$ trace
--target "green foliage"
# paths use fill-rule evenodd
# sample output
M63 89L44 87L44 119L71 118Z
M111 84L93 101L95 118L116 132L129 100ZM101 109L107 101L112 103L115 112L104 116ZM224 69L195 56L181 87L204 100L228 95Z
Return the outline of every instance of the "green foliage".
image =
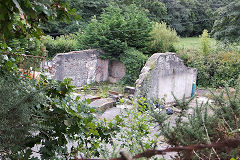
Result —
M62 82L55 82L52 80L43 79L37 83L23 83L20 81L13 82L11 77L11 80L7 79L4 82L1 78L1 92L5 98L1 98L1 110L0 114L2 118L0 132L5 135L0 137L1 146L1 157L15 159L19 159L23 158L28 159L32 152L31 148L36 144L41 144L39 152L41 155L41 159L55 159L58 157L69 159L73 158L76 153L81 152L86 157L99 156L99 152L98 150L99 144L105 141L106 143L111 142L111 138L119 128L120 120L112 123L103 122L97 119L94 114L96 112L95 109L88 106L87 101L81 101L79 96L74 100L70 95L73 88L69 79L66 79ZM70 152L67 148L67 145L71 145L72 141L78 144L71 147ZM5 86L7 80L10 86Z
M59 34L66 34L73 33L77 32L80 28L85 28L87 22L88 23L90 21L93 16L98 16L102 13L104 9L110 5L113 0L68 0L69 5L70 9L74 10L78 16L78 18L70 18L70 22L69 23L67 22L56 20L48 22L45 24L41 24L41 28L43 29L45 33L49 33L50 35Z
M32 82L25 78L20 76L16 71L16 67L14 59L8 59L8 56L4 55L0 55L0 105L0 115L1 119L0 124L0 135L1 133L0 142L0 155L7 155L13 152L23 149L24 145L29 141L28 137L31 135L30 131L34 132L37 128L33 125L36 123L36 118L32 117L32 114L36 113L34 106L40 102L42 97L38 93L35 87L33 87L34 82Z
M148 58L148 57L141 52L136 50L136 49L131 48L127 50L120 56L120 61L125 65L126 69L126 75L123 79L122 81L126 84L134 84L136 80L137 80L141 70Z
M240 106L239 104L240 100L239 93L239 85L237 85L234 91L230 92L231 91L227 88L219 94L212 93L213 99L215 103L209 104L210 103L205 103L198 104L196 101L196 106L191 109L192 110L191 114L187 114L189 107L189 101L182 102L177 99L176 107L182 111L176 115L172 123L171 117L161 112L152 111L152 116L155 122L157 122L160 128L161 132L166 139L169 144L175 146L182 146L196 144L208 144L223 140L230 138L239 138L239 132L233 132L240 128L237 118L238 120ZM219 157L222 159L229 159L234 156L239 156L239 151L236 149L231 151L221 148L223 149L216 149L214 154L209 154L213 151L209 150L201 150L195 151L195 155L188 152L179 152L178 158L182 159L186 159L188 158L193 159L197 159L200 157L211 156L211 158Z
M213 108L215 114L221 119L225 126L229 133L231 132L231 134L229 134L231 137L239 136L239 132L238 131L240 127L240 125L238 122L238 118L236 118L240 116L240 103L239 105L240 99L240 94L239 79L238 79L236 84L234 87L234 88L225 87L219 94L214 94L212 91L212 96L215 103L212 107L212 110Z
M240 26L240 2L237 0L235 0L223 7L218 10L217 11L217 18L214 24L212 33L215 38L222 41L229 42L240 42L240 32L239 34Z
M110 126L103 127L100 122L98 122L93 113L96 113L95 109L89 107L87 103L79 101L80 97L77 97L74 101L64 90L69 88L68 82L62 82L65 84L60 84L56 86L65 86L67 87L57 87L53 86L53 91L51 85L50 87L45 102L40 105L40 109L44 112L40 116L42 117L39 122L39 124L41 127L37 136L33 138L32 142L39 143L43 145L40 149L42 159L54 159L58 156L64 157L68 159L72 156L79 151L84 154L85 157L98 156L97 148L99 144L103 139L108 141L108 134L104 133L112 129ZM76 141L78 146L71 148L70 152L67 151L67 143ZM87 146L91 144L91 148Z
M48 36L44 37L44 45L46 46L46 50L48 50L48 53L49 57L53 57L58 53L63 53L76 50L78 49L78 41L76 40L74 35L64 35L66 36L61 36L54 39L50 36Z
M210 43L209 39L210 37L207 30L203 30L203 32L201 36L201 46L202 52L204 56L208 55L210 51Z
M204 56L202 53L197 50L185 50L181 51L178 53L182 59L184 59L185 63L187 66L197 68L198 72L197 81L197 85L204 87L221 87L228 83L229 86L233 86L236 84L236 80L238 79L240 68L240 60L239 62L240 54L240 50L235 47L227 46L223 44L219 43L216 47L216 48L211 50L211 51L208 55Z
M149 34L152 29L152 24L146 14L146 12L145 12L134 5L129 5L131 6L127 7L126 8L124 11L124 16L126 23L124 27L125 31L124 32L124 38L127 43L128 47L132 47L144 53L146 53L148 48L148 43L151 39Z
M46 33L55 34L53 33L60 34L58 33L63 34L76 32L80 27L80 29L84 29L87 23L91 20L93 16L99 17L104 11L106 8L112 5L117 5L121 8L123 9L130 5L134 4L142 10L146 10L147 12L147 16L152 20L156 21L160 21L163 16L166 15L167 11L165 5L157 0L147 0L149 1L143 0L132 1L118 0L97 0L99 1L93 0L69 0L69 4L70 8L76 10L76 13L82 17L80 20L71 19L70 23L63 22L61 21L57 21L49 22L46 24L41 25L41 26Z
M81 39L80 43L83 41L87 48L99 48L103 49L105 53L102 58L112 59L117 58L129 47L133 47L141 51L146 51L149 39L149 33L151 29L151 24L144 11L138 9L134 4L130 6L125 8L126 9L121 9L117 7L112 6L107 8L105 12L100 16L99 20L93 19L84 32L83 38L79 38Z
M100 147L101 151L101 155L106 159L110 157L118 157L120 152L123 148L130 152L131 157L132 156L138 153L140 153L148 149L153 149L156 144L156 139L157 139L156 135L150 137L151 133L151 129L152 129L154 124L150 121L151 117L148 115L147 111L143 112L140 112L138 108L139 104L134 103L133 108L129 109L125 109L125 111L120 115L115 117L114 121L113 122L117 120L122 122L117 124L118 125L120 129L117 134L113 137L113 143L110 144L112 145L106 144L101 144Z
M33 1L27 0L23 1L15 0L5 0L0 2L0 8L1 12L0 17L0 31L1 29L0 39L3 40L6 38L15 37L19 35L25 35L38 37L41 35L41 31L38 27L38 25L39 21L44 22L43 23L48 21L57 17L61 19L63 19L67 17L70 12L71 14L71 10L68 10L68 8L66 2L59 0L54 1L50 0L31 0Z
M174 43L178 42L179 39L175 30L167 26L166 23L162 22L160 23L155 23L154 27L153 25L153 29L150 33L151 36L153 40L150 43L151 52L154 53L160 52L175 51L175 50L173 46Z
M45 50L45 46L43 45L42 41L34 37L32 38L27 38L23 36L24 37L19 38L15 38L9 41L7 41L8 45L11 48L15 48L13 49L19 52L17 53L20 53L28 55L36 55L40 56L44 55Z
M99 156L98 146L102 141L111 142L111 136L113 136L115 131L119 129L117 123L121 122L116 120L116 124L110 123L104 123L96 118L94 114L96 112L94 108L89 107L87 103L89 100L81 101L79 97L72 99L71 94L73 87L70 80L66 79L62 82L56 82L52 80L48 80L43 77L40 81L30 80L18 74L14 59L1 55L0 76L0 94L1 98L0 113L1 118L0 125L0 132L2 136L0 138L0 158L21 159L29 159L32 152L31 148L40 143L40 150L38 151L41 155L41 159L57 159L58 157L69 159L74 157L75 153L79 152L83 153L85 157ZM72 147L69 152L67 148L67 144L71 146L71 142L75 142L78 144Z
M126 120L124 126L122 126L123 128L125 127L128 129L124 129L121 134L121 136L118 140L125 142L121 144L121 148L127 148L130 153L133 154L140 153L148 149L153 149L156 142L155 137L149 137L151 127L153 127L153 125L154 124L150 123L148 114L144 114L144 112L140 112L137 108L137 105L135 104L133 109L129 110L126 111L127 115L123 115L123 119L125 119Z
M84 43L85 43L87 47L95 48L99 48L103 49L106 54L106 58L113 58L117 57L126 49L127 45L127 44L124 39L124 27L126 23L122 14L122 10L119 8L114 7L110 7L100 16L100 20L98 21L97 19L93 19L84 31Z
M167 9L167 14L161 19L167 22L171 27L175 29L180 36L185 36L183 37L190 36L196 36L201 35L202 31L205 29L211 31L215 18L214 12L219 8L228 4L233 0L210 0L206 1L200 0L176 0L172 1L166 0L159 0L163 3L164 3Z
M143 0L133 0L126 2L126 0L119 0L119 4L125 1L125 4L130 4L128 3L135 4L139 7L143 9L143 10L147 10L148 14L148 17L153 21L158 21L158 22L162 20L162 19L167 13L167 7L166 9L165 4L157 0L147 0L149 1Z

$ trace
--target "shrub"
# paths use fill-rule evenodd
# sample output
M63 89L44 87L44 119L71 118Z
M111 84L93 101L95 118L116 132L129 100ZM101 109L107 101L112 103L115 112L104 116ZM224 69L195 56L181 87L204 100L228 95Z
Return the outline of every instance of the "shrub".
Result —
M61 36L54 39L50 36L46 36L44 39L44 43L46 47L46 48L49 52L48 54L50 58L55 56L58 53L63 53L76 50L79 48L77 40L76 40L74 35L64 35L66 36Z
M39 81L31 80L19 75L17 72L17 67L14 60L8 56L4 56L0 54L0 130L0 159L30 159L31 154L34 152L31 148L39 144L41 159L62 159L72 159L75 153L80 150L84 155L86 157L98 156L99 152L97 149L100 143L104 140L107 142L111 142L110 135L114 134L113 130L118 129L113 123L109 124L98 120L93 113L95 109L88 106L88 100L84 101L80 100L80 96L75 99L74 100L70 94L73 90L70 79L66 79L62 82L56 82L52 80L45 79L43 75ZM12 54L12 53L7 46L0 44L0 52ZM74 141L78 143L77 147L71 147L69 152L67 144Z
M150 43L150 47L151 53L164 52L171 51L175 51L173 45L176 41L177 43L179 39L175 30L167 26L165 22L160 22L162 23L155 23L154 27L153 25L153 29L150 33L152 40Z
M162 134L166 139L168 144L175 146L184 146L196 144L208 144L226 140L232 138L239 139L240 135L238 131L240 126L238 122L238 118L236 118L240 116L240 106L239 83L232 94L227 87L225 91L223 91L219 94L212 93L213 98L215 103L209 104L197 104L192 110L191 114L188 113L189 103L185 98L183 101L176 100L176 107L181 110L174 119L174 123L171 117L166 115L163 111L152 111L152 116L155 122L157 122ZM207 149L197 150L192 152L188 151L183 151L178 154L178 159L207 159L208 155L210 160L211 159L229 159L233 156L239 157L239 149L215 148L214 153L212 149ZM210 153L213 152L214 154ZM205 158L198 158L203 157Z
M136 80L137 80L141 70L148 58L148 57L141 52L133 48L131 48L127 50L120 56L120 60L126 67L126 75L123 79L123 82L127 84L134 84Z
M15 38L10 41L8 41L8 46L10 47L19 53L29 55L40 55L40 56L44 54L45 52L45 47L41 40L38 39L33 37L33 38L22 37L20 38Z
M210 51L212 52L207 55L199 54L199 51L195 50L183 50L178 53L185 62L186 66L193 67L198 69L197 83L199 86L206 87L223 87L226 83L230 86L234 86L239 76L240 68L240 51L239 51L235 48L230 47L222 46L222 44L218 44L216 48Z
M32 134L29 132L37 129L34 125L36 122L36 118L32 117L32 114L36 113L34 107L36 105L42 100L40 95L33 86L31 81L20 76L16 71L16 66L14 60L0 54L0 118L1 116L0 125L0 160L2 155L12 154L12 152L20 150L24 148L25 144L29 142L28 137Z
M207 30L205 30L207 29L203 30L203 32L201 36L201 50L204 56L205 54L205 57L208 53L209 55L210 49L210 43L209 39L210 37Z
M84 32L83 41L87 48L100 48L104 50L105 54L103 58L113 59L119 58L120 54L121 54L129 47L133 47L141 51L145 52L147 48L148 44L149 37L149 33L151 29L151 24L145 12L139 9L134 5L130 5L124 9L120 9L119 7L112 6L108 7L104 13L100 15L99 20L96 19L96 18L91 21ZM81 41L78 43L82 43L82 42L82 38L80 38Z

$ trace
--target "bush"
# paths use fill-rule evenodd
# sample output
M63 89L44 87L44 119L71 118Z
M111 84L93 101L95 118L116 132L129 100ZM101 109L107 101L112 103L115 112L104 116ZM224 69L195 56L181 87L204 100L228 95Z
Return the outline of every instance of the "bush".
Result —
M209 55L210 49L210 43L209 39L210 37L207 30L205 30L207 29L203 30L203 32L201 36L201 50L204 56L205 54L205 57L208 53Z
M128 47L133 47L146 53L149 39L149 33L151 29L151 24L145 12L139 9L135 5L131 5L123 9L118 8L120 7L109 6L103 14L101 14L99 20L93 19L89 24L83 34L84 34L83 38L80 38L80 43L84 42L85 48L100 48L104 50L105 54L102 58L115 59L119 57Z
M133 48L131 48L127 50L120 56L120 60L126 67L126 75L123 79L122 81L126 84L134 84L136 80L137 80L139 75L141 71L141 70L145 64L146 60L147 62L148 57L141 52Z
M49 52L48 54L50 58L54 57L57 53L63 53L71 51L77 50L79 49L77 40L76 40L74 35L64 35L66 36L61 36L54 39L50 36L46 36L44 40L44 44Z
M30 55L42 56L45 52L45 47L41 40L38 39L33 37L33 38L22 37L20 38L15 38L8 42L8 47L10 47L19 53L23 54Z
M215 103L209 104L197 104L197 106L193 107L190 115L188 111L190 101L183 99L183 101L176 100L176 107L181 110L174 119L174 122L172 122L172 117L167 115L161 111L152 111L152 116L155 122L157 122L160 128L162 134L166 139L168 144L175 146L184 146L196 144L209 144L222 141L227 140L231 138L239 139L240 135L239 133L240 123L238 123L238 118L240 115L240 106L239 83L233 92L230 92L229 88L227 88L219 94L212 93L213 98ZM192 152L188 151L183 151L178 154L178 159L208 159L206 156L209 156L209 159L219 159L218 156L221 159L228 159L239 156L239 148L233 149L229 149L222 147L224 148L215 148L214 154L211 153L213 149L207 149L197 150ZM198 158L203 157L205 158Z
M8 59L6 55L4 56L0 54L0 118L1 116L0 125L0 160L2 155L12 154L12 152L20 150L24 148L25 144L29 142L28 138L31 134L30 131L34 132L36 129L35 122L36 124L36 118L32 117L32 114L36 113L34 106L41 102L41 96L32 85L33 82L20 76L16 71L16 67L15 63L12 59Z
M30 149L38 144L42 144L38 146L40 150L38 152L42 159L64 159L72 159L76 153L80 151L87 158L99 156L98 146L102 141L111 142L111 136L115 134L114 130L118 130L118 127L112 123L103 122L97 119L94 114L96 111L88 105L88 100L82 101L79 96L74 100L70 95L73 87L71 84L69 79L65 79L64 82L56 82L52 80L43 79L43 81L39 81L38 84L22 83L18 83L21 81L13 81L14 79L10 78L4 81L0 78L0 96L1 94L0 116L3 118L0 122L0 131L1 135L0 140L0 159L30 159L30 155L34 152ZM69 151L68 146L71 142L77 142L77 146L72 146ZM35 95L41 95L41 99ZM8 86L4 84L10 84Z
M201 51L199 54L199 51L195 50L183 50L178 53L185 62L186 66L193 67L198 69L197 83L199 86L206 87L223 87L226 83L230 86L234 86L239 76L240 68L240 51L235 48L230 47L222 46L222 44L218 44L216 48L212 50L209 54L205 55L201 54Z
M171 51L175 51L173 45L176 41L177 43L179 39L175 30L167 26L165 22L160 22L162 23L155 23L154 27L153 25L153 29L150 33L151 37L152 37L152 41L150 43L150 47L151 53L164 52Z
M33 154L32 147L39 145L40 150L38 151L42 159L65 159L72 159L76 152L81 151L84 155L84 157L95 157L99 155L98 146L102 141L111 142L110 136L115 134L113 131L119 128L112 123L110 124L98 120L93 113L97 112L87 104L89 100L81 101L79 96L74 100L70 94L73 90L70 79L66 79L62 82L56 82L53 80L47 80L43 75L39 81L34 80L30 80L25 77L18 74L16 65L14 59L0 54L0 130L0 159L30 159L31 154ZM0 52L5 53L14 54L4 45L0 44ZM79 144L68 151L68 144L74 141Z

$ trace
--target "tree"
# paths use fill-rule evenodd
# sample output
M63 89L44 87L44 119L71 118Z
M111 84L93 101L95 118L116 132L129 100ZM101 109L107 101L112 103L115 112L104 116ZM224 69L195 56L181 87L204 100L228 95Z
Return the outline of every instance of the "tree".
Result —
M36 88L34 80L30 80L17 72L17 66L14 57L16 53L16 48L11 49L8 45L11 38L21 38L30 37L39 38L42 33L38 25L39 22L45 22L59 16L62 18L67 17L70 12L66 7L67 7L65 2L60 0L26 0L22 1L18 0L5 0L0 2L0 78L0 136L0 159L5 159L5 155L9 159L23 159L23 157L19 158L10 158L14 153L20 153L20 151L25 151L26 144L32 139L28 136L32 136L34 131L40 131L36 128L39 123L36 123L36 117L32 115L36 113L36 107L42 99L42 94ZM24 159L28 159L30 157L24 157ZM26 155L30 156L29 151ZM26 53L26 50L22 51ZM7 54L9 55L2 55Z
M150 44L151 52L154 53L163 53L169 51L173 51L175 50L173 44L176 42L178 42L179 38L177 35L176 31L168 26L167 26L165 22L161 22L163 23L155 23L153 27L153 29L150 33L152 40Z
M166 8L164 4L157 0L103 0L69 0L69 4L70 8L75 10L77 14L81 16L81 17L80 21L76 21L75 19L71 19L70 23L63 22L61 21L55 21L46 23L41 25L45 33L52 35L57 35L76 32L80 29L84 29L89 21L95 16L98 18L104 11L105 9L111 5L115 5L119 6L119 8L123 9L133 4L135 5L142 10L146 11L147 17L154 21L161 21L163 17L167 12Z
M217 18L214 24L212 33L215 38L222 41L236 42L240 42L240 1L238 0L236 0L234 1L228 5L219 9L217 12Z
M148 16L151 20L159 22L162 20L163 16L166 16L167 12L167 9L164 3L163 3L158 0L119 0L115 2L122 7L132 5L130 4L135 4L135 5L143 10L146 10L148 14Z
M107 8L103 14L101 14L99 20L93 19L90 23L86 28L83 35L83 41L88 48L100 48L104 50L105 54L105 58L119 58L119 55L123 53L128 47L132 47L138 50L147 53L148 41L150 41L150 37L149 32L151 31L152 25L150 21L145 12L141 10L135 5L131 5L123 9L115 6L111 6Z
M180 0L176 0L172 1L166 0L159 0L165 5L167 9L167 13L163 18L164 21L177 31L178 34L182 36L197 36L201 34L204 29L210 30L211 32L214 21L215 18L213 13L220 7L225 5L232 1L233 0Z
M93 16L97 16L98 17L104 10L106 8L113 2L115 2L112 0L68 0L69 6L69 8L75 11L78 16L78 19L74 18L70 18L70 22L68 22L56 20L41 24L41 27L44 31L46 33L53 36L56 36L64 34L77 32L80 29L86 27L87 23L91 20Z
M20 35L25 35L38 37L42 34L41 30L38 25L40 21L41 22L44 23L55 18L64 18L68 17L71 12L68 7L66 2L65 2L61 0L27 0L23 1L17 0L3 0L5 1L0 1L0 11L1 9L0 18L0 39L5 41L7 39L11 37L16 37Z

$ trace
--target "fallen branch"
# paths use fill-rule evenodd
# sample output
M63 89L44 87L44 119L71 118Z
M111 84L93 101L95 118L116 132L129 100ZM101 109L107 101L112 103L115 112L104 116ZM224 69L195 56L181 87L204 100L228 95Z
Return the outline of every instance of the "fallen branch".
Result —
M218 149L225 148L237 148L240 144L240 139L230 139L220 142L218 142L210 144L198 144L186 146L173 147L164 149L165 150L148 150L139 154L136 155L131 158L133 159L144 158L148 158L152 157L156 155L162 155L168 152L172 152L189 151L194 151L208 148L209 149L215 148L214 149L220 148ZM111 160L126 160L128 159L124 156L121 156L123 157L108 159ZM75 160L105 160L103 159L92 159L80 158L82 159L75 158Z

